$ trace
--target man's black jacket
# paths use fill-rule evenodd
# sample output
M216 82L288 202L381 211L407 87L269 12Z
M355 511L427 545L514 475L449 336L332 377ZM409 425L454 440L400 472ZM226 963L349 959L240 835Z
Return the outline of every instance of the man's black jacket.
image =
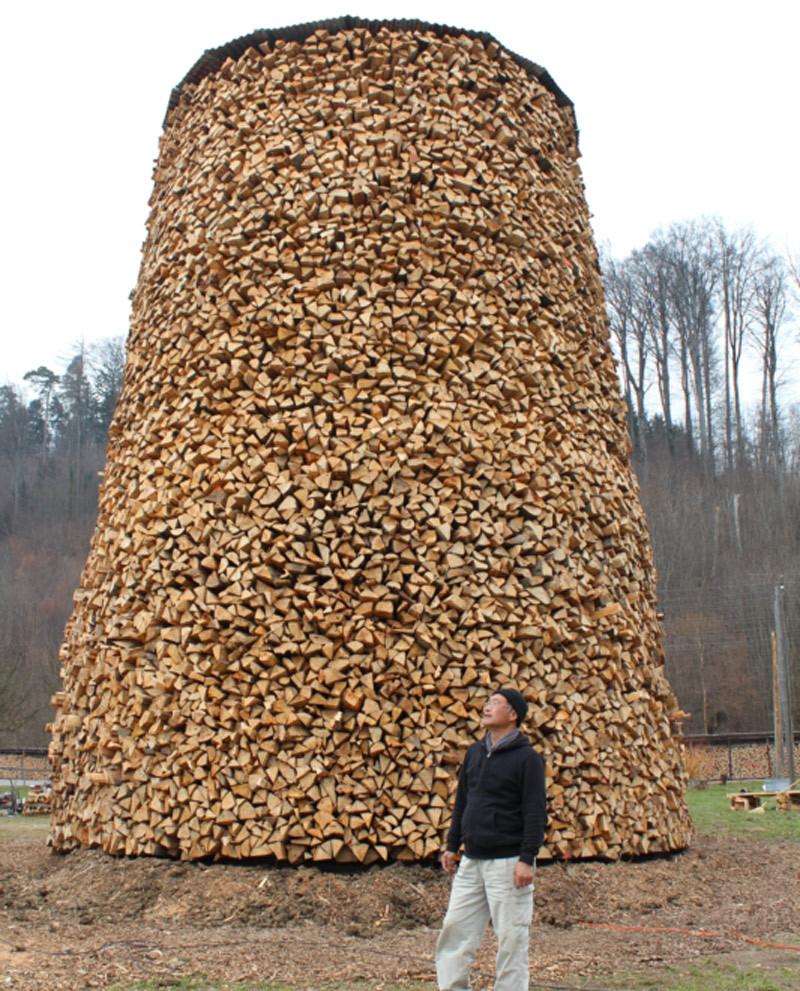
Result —
M543 842L547 818L543 761L523 735L519 734L513 740L488 754L485 741L477 741L469 747L460 773L453 817L447 840L447 849L457 853L462 842L467 856L478 859L518 856L523 862L531 864Z

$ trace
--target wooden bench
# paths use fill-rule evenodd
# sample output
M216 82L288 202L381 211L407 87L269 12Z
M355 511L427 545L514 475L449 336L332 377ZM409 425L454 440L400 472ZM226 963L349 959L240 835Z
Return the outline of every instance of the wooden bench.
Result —
M782 793L774 792L741 792L737 793L728 793L728 797L731 809L735 811L750 811L761 806L762 799L766 798L775 797Z

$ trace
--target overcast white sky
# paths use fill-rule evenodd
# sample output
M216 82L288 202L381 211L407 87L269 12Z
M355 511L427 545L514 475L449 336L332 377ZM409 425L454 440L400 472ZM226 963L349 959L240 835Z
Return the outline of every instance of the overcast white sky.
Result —
M795 0L675 0L667 1L581 0L519 3L436 0L400 4L296 2L285 7L247 0L146 0L118 4L81 1L4 4L0 20L5 42L0 68L4 149L0 165L4 228L2 243L2 353L0 382L20 382L25 371L44 363L57 368L76 342L126 334L130 292L136 282L154 159L169 94L203 51L255 30L350 14L370 18L410 17L489 32L512 50L544 66L575 104L581 135L582 163L596 239L620 256L643 244L656 227L706 214L720 216L728 226L750 225L779 252L800 250L798 39L800 35L800 4Z

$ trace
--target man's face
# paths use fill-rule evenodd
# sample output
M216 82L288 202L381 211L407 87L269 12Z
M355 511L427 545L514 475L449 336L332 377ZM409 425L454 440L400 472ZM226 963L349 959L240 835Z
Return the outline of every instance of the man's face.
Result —
M482 713L482 723L488 729L501 729L505 727L510 729L517 724L517 717L515 712L503 695L498 693L492 695L484 705Z

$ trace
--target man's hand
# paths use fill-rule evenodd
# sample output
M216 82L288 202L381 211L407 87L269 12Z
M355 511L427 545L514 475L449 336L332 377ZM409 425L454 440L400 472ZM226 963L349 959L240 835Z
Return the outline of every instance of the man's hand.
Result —
M533 883L533 866L520 861L515 864L514 873L514 886L517 888L525 887Z
M442 867L446 873L450 874L455 873L458 863L459 855L446 849L441 855L440 860Z

